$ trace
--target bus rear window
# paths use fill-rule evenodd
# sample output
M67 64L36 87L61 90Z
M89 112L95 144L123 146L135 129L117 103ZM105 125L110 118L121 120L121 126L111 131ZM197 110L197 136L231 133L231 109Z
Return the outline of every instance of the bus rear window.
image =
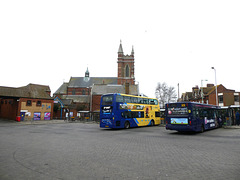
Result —
M168 115L188 115L188 111L187 107L172 107L168 108Z
M113 96L111 95L106 95L108 96L103 96L102 101L102 105L111 105L113 101Z

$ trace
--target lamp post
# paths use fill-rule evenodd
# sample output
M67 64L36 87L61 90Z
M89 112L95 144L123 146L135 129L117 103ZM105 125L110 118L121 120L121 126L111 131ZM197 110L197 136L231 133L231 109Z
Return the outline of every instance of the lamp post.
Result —
M215 77L216 91L216 104L218 107L218 99L217 86L217 82L216 73L216 69L213 67L210 68L213 69L215 72Z
M203 105L203 81L209 81L207 80L201 80L201 91L202 103Z

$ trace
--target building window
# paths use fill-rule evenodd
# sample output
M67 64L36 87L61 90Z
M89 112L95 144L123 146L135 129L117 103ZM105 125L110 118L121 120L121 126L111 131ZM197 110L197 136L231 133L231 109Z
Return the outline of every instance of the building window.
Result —
M85 89L82 90L82 95L85 95L86 93Z
M72 95L75 95L76 94L76 90L74 88L72 91Z
M223 95L219 95L221 96L218 96L219 100L219 103L223 103Z
M238 95L234 95L234 100L235 102L239 102L239 96Z
M41 106L41 101L37 101L37 105L36 103L37 106Z
M31 100L27 100L27 101L26 105L29 106L33 105L32 104L32 101Z

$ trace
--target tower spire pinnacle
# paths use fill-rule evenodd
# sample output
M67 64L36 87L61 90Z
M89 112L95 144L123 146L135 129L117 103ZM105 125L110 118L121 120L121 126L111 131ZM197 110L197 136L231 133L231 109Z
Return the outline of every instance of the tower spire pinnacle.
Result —
M122 42L120 39L120 45L119 46L118 53L123 53Z
M131 55L134 55L134 47L132 45L132 50Z

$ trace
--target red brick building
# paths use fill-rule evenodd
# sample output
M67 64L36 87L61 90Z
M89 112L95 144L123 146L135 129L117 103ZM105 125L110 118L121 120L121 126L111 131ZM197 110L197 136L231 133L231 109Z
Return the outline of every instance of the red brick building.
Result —
M212 84L207 84L207 87L200 87L200 88L197 86L192 88L192 92L187 92L182 94L181 99L178 101L185 101L198 102L203 103L216 105L216 86L215 86ZM235 91L235 90L228 89L221 84L219 85L217 85L218 101L218 105L221 106L240 105L239 103L239 99L240 93Z
M91 77L88 68L87 69L84 77L71 77L69 81L62 84L59 88L54 94L55 99L56 97L60 98L55 100L56 103L62 101L60 103L55 105L54 117L59 118L65 118L69 110L71 116L80 118L88 118L97 119L99 115L100 107L100 100L102 95L108 93L123 93L137 95L138 93L138 85L135 85L134 68L134 51L132 47L131 55L124 55L123 50L121 42L118 50L118 60L117 62L118 66L118 70L117 77ZM61 103L64 105L61 109L60 105Z
M29 84L26 86L17 88L11 87L0 87L0 118L24 120L48 120L52 119L53 113L53 98L50 96L51 92L49 86L39 85L33 84Z

